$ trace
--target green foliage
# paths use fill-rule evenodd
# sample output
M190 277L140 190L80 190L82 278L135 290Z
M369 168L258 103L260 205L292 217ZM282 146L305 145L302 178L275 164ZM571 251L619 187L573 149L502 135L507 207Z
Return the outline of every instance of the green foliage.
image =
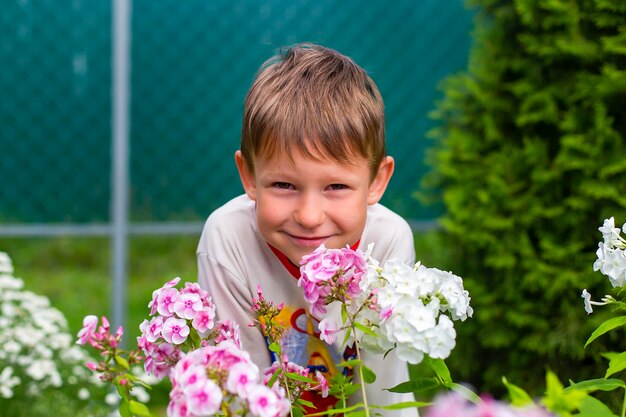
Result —
M598 352L612 350L598 344L583 352L580 344L603 319L601 315L586 317L579 294L584 287L601 294L606 288L591 268L600 234L597 229L604 218L614 216L622 223L626 218L626 2L615 0L476 0L470 3L477 8L473 47L468 72L449 77L443 85L444 96L431 115L440 125L429 134L436 142L428 158L432 170L423 184L431 193L423 198L444 202L446 212L440 220L443 232L442 243L452 258L450 267L462 278L472 297L475 317L458 327L457 347L447 362L456 379L474 384L478 391L499 392L502 375L537 396L547 365L561 377L578 380L604 374L605 366ZM616 337L601 340L607 344L615 343Z

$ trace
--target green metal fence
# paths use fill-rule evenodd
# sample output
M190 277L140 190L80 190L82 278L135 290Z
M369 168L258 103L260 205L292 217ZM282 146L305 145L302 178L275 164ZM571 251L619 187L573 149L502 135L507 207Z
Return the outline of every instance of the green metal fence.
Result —
M131 9L130 148L130 217L132 222L200 221L221 204L241 191L232 155L238 147L243 98L259 65L279 47L302 41L321 43L351 56L369 72L378 85L386 102L388 147L397 162L396 172L383 202L407 218L421 220L435 218L438 209L423 206L411 196L424 172L423 155L429 144L423 135L432 125L427 116L438 96L437 85L446 75L465 68L470 44L471 12L465 9L461 0L334 1L282 0L133 0ZM103 0L0 0L0 224L103 223L110 222L111 134L112 3Z

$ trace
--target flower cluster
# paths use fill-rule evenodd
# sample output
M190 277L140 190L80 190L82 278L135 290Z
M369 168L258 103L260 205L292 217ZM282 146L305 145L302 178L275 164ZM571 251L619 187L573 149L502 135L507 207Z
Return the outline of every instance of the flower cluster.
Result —
M532 403L523 407L514 407L509 404L486 397L475 403L469 401L458 393L453 392L441 395L436 398L434 404L429 407L424 417L549 417L554 416L542 407Z
M359 250L354 251L349 248L335 249L328 249L322 244L318 249L302 258L300 271L301 275L297 284L303 288L305 300L311 305L310 312L318 317L327 313L326 306L334 301L344 303L361 293L360 283L361 279L367 272L367 265L365 261L363 252Z
M452 320L465 320L473 314L468 291L464 289L462 279L453 273L426 267L418 263L413 267L391 259L381 267L370 256L369 261L371 268L363 287L375 293L380 314L375 329L375 336L365 335L366 346L378 345L379 351L386 351L395 345L397 356L410 363L420 363L425 353L432 358L446 359L454 347L456 335Z
M91 397L103 394L106 387L85 368L83 364L90 359L87 352L78 346L73 345L65 316L58 310L52 307L48 298L25 290L23 281L13 276L13 268L11 260L6 253L0 251L0 340L2 344L0 351L0 405L5 400L11 401L13 405L9 409L34 407L45 402L45 398L56 396L58 401L61 394L65 405L75 407L70 412L93 406L89 401ZM30 409L30 415L36 415L34 411ZM7 410L6 406L0 406L3 410Z
M350 249L327 249L322 245L311 254L302 258L300 285L304 287L306 300L311 303L310 312L320 318L321 339L333 344L339 336L349 340L351 336L345 333L355 324L357 338L365 349L383 353L394 348L400 358L410 363L420 363L425 353L433 358L446 358L454 347L456 334L451 320L464 320L473 313L468 292L464 290L462 279L454 274L418 264L413 267L395 260L389 260L382 266L368 254Z
M610 282L613 287L623 287L626 283L626 241L620 234L620 229L615 227L614 217L612 217L604 220L603 225L597 229L603 234L603 241L598 243L598 249L596 252L597 258L593 265L593 270L598 271L607 276ZM605 295L600 302L592 301L590 293L584 288L581 295L584 301L585 312L590 315L593 311L593 305L621 304L616 299L609 295ZM626 223L622 226L622 230L626 233Z
M138 339L138 344L146 356L146 360L144 365L146 372L160 378L167 376L170 368L176 364L180 358L184 348L199 347L200 341L209 337L211 330L215 328L215 308L207 292L203 290L195 283L188 283L180 290L175 287L180 281L179 276L169 281L160 288L153 292L152 299L149 304L151 319L143 321L140 325L141 335ZM228 333L229 329L223 326L220 329L222 333Z
M249 355L231 340L212 346L206 346L192 351L182 358L175 366L171 375L173 388L170 394L171 401L168 406L168 417L183 417L206 416L220 414L229 415L225 410L235 410L248 411L252 415L262 417L274 417L287 415L291 407L285 391L276 385L271 389L261 382L257 366L251 362Z
M599 247L596 253L597 259L593 266L594 271L599 271L608 277L613 287L623 287L626 283L626 241L620 234L620 229L615 227L614 218L604 219L604 224L599 229L603 236L603 242L599 242ZM626 233L626 223L622 226L622 230Z

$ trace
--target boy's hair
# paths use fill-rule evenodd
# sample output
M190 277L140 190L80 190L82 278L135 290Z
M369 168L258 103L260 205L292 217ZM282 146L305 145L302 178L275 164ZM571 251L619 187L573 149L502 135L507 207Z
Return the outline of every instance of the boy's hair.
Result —
M241 143L241 151L248 168L254 174L254 157L270 158L280 153L290 156L295 152L301 152L304 156L314 158L328 157L338 162L350 163L356 155L366 158L370 164L371 179L375 176L381 161L385 156L385 126L383 101L379 91L372 79L351 59L331 49L311 44L298 44L271 58L262 65L245 99Z

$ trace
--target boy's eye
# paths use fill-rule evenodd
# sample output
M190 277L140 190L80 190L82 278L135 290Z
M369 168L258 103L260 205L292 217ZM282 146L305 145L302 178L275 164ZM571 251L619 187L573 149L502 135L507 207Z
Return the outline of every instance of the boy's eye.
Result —
M288 190L293 189L293 185L289 183L285 182L274 182L272 185L272 187L279 189L283 189Z
M327 187L331 190L343 190L348 188L348 186L344 184L332 184Z

